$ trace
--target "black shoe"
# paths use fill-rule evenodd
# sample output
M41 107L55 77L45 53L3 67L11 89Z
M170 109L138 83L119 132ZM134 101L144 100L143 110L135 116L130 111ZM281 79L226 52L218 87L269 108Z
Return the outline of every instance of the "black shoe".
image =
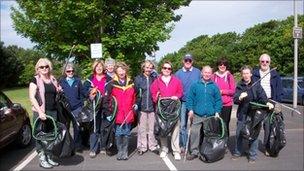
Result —
M198 157L199 156L192 154L188 154L190 155L187 155L186 159L188 160L192 160Z
M82 147L79 147L75 148L75 151L78 153L82 153L83 152L83 148Z

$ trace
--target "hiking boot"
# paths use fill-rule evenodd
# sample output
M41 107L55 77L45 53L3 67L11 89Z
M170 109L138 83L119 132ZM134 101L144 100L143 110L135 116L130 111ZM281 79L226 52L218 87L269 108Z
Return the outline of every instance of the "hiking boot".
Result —
M197 155L192 154L188 154L186 158L188 160L192 160L198 157Z

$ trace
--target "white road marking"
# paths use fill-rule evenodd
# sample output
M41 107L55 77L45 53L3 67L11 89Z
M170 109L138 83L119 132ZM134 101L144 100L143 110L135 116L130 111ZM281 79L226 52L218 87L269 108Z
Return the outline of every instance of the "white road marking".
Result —
M30 162L31 162L32 159L36 157L37 153L36 151L33 151L32 154L31 154L20 164L12 171L17 171L21 170Z
M162 158L165 163L170 170L171 171L177 171L177 169L170 160L167 156L163 158Z

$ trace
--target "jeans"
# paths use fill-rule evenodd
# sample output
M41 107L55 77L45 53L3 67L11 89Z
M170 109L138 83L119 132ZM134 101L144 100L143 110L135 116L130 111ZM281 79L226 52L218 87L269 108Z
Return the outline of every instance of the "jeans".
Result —
M115 134L116 138L118 136L124 136L129 137L131 134L131 123L126 123L121 127L120 128L121 124L116 124Z
M186 148L187 138L187 123L188 117L187 112L188 112L186 108L186 102L182 102L181 106L180 117L180 147L185 149Z
M236 144L234 154L238 156L242 156L241 155L243 151L243 138L240 134L240 132L242 128L245 123L245 121L246 117L244 116L243 115L242 120L237 121L236 138ZM257 158L258 142L258 138L254 140L249 140L249 159L251 159L256 160Z

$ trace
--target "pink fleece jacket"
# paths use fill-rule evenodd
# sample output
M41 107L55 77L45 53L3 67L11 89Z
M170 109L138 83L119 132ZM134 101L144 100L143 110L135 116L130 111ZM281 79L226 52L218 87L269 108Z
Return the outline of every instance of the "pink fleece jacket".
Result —
M212 79L216 84L219 88L221 92L222 102L223 102L223 106L232 106L233 104L233 97L235 93L235 81L233 75L228 71L227 70L224 74L220 74L217 72L214 73L212 77Z
M183 89L181 81L175 76L171 74L171 78L167 87L166 85L161 78L161 74L157 79L153 81L150 88L152 96L154 102L157 102L158 98L158 96L163 97L167 97L176 96L179 98L181 98L183 94Z

